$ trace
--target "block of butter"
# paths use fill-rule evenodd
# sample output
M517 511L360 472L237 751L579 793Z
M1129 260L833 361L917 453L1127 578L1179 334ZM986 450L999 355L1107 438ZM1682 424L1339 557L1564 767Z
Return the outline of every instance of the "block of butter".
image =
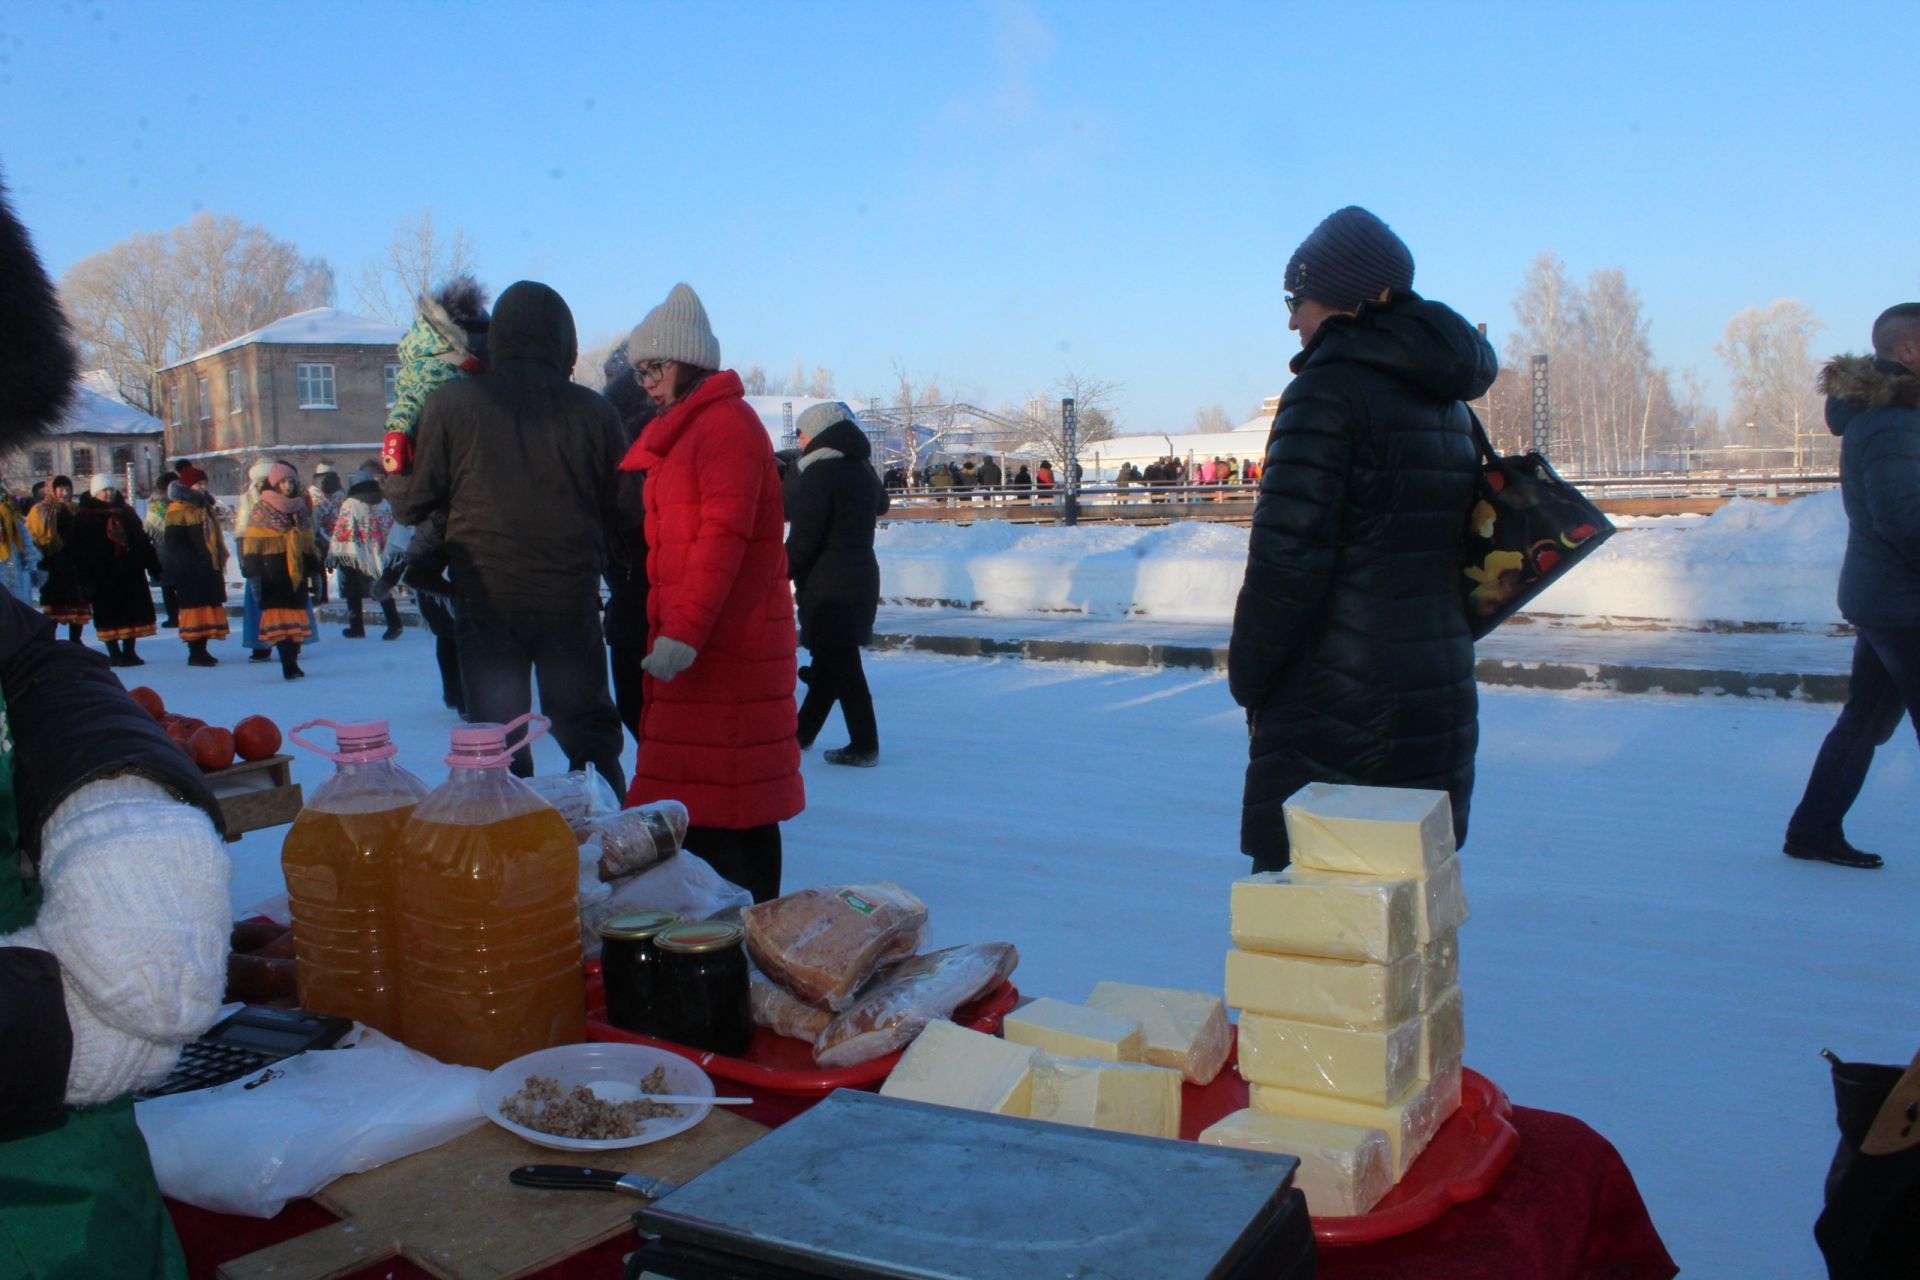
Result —
M1464 1015L1462 994L1458 985L1447 988L1437 999L1422 1020L1423 1030L1421 1043L1419 1075L1422 1080L1430 1079L1460 1065L1464 1048Z
M1219 996L1101 980L1084 1004L1090 1008L1138 1020L1145 1039L1145 1062L1181 1071L1186 1079L1202 1086L1211 1082L1222 1068L1232 1045L1232 1029Z
M1294 1185L1303 1191L1310 1214L1317 1216L1351 1216L1367 1212L1393 1187L1391 1144L1381 1128L1262 1112L1248 1108L1230 1114L1198 1135L1199 1142L1297 1157L1300 1162Z
M1458 857L1452 857L1435 869L1427 877L1415 881L1415 926L1417 942L1423 945L1456 930L1468 917ZM1356 879L1385 883L1400 877L1357 876L1353 873L1321 870L1296 864L1288 869L1296 884L1320 884L1350 882Z
M1002 1033L1006 1040L1063 1057L1135 1062L1144 1061L1146 1044L1143 1030L1138 1019L1067 1003L1051 997L1039 997L1005 1016Z
M1456 854L1449 797L1444 791L1312 783L1293 794L1282 806L1293 864L1314 869L1372 875L1424 877Z
M1117 1132L1167 1138L1179 1137L1183 1078L1178 1071L1142 1063L1068 1058L1037 1054L1033 1072L1031 1118Z
M1421 983L1421 1012L1425 1012L1437 997L1449 988L1459 983L1459 957L1457 933L1448 933L1421 947L1422 968Z
M884 1095L1001 1115L1028 1116L1030 1107L1032 1063L1037 1051L938 1018L929 1022L902 1055L879 1091Z
M1225 1000L1233 1009L1335 1026L1380 1030L1419 1014L1423 960L1419 954L1405 956L1388 964L1304 956L1282 955L1233 949L1226 953Z
M1257 1084L1249 1086L1249 1100L1254 1110L1381 1129L1387 1134L1392 1153L1393 1177L1398 1183L1448 1117L1459 1108L1461 1077L1457 1069L1433 1081L1417 1082L1388 1104L1381 1105Z
M1420 886L1412 879L1392 880L1361 876L1327 877L1310 884L1297 881L1295 867L1279 871L1257 874L1234 881L1230 894L1230 931L1235 946L1251 951L1367 961L1386 964L1417 951L1416 896Z
M1418 1079L1422 1024L1417 1016L1383 1030L1348 1029L1243 1012L1239 1022L1238 1068L1248 1082L1385 1104Z

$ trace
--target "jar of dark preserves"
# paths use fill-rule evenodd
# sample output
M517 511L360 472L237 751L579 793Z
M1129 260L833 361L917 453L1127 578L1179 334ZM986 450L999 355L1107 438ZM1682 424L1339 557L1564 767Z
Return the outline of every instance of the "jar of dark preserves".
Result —
M664 1017L664 1036L680 1043L731 1056L743 1054L751 1043L753 1029L747 961L742 944L742 926L718 921L674 924L656 934L653 941L659 957L659 995Z
M665 910L647 910L608 917L596 927L602 944L601 958L607 1022L621 1029L651 1036L664 1035L659 995L660 958L654 947L654 937L663 929L679 922L678 914Z

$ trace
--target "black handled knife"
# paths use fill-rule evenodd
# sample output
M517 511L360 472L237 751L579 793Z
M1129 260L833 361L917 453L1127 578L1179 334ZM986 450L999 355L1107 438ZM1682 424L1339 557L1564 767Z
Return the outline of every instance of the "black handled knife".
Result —
M645 1199L658 1199L676 1190L678 1185L643 1175L617 1171L565 1165L526 1165L511 1170L508 1176L511 1183L527 1187L562 1190L591 1190L627 1193Z

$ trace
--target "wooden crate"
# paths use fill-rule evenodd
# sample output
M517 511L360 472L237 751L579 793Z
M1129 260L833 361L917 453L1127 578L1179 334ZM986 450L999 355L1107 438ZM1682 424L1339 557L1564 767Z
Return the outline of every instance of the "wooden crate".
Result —
M291 780L291 755L280 754L257 761L238 763L229 768L204 774L204 779L220 805L225 822L229 842L236 841L244 832L291 823L303 809L304 799L301 786Z

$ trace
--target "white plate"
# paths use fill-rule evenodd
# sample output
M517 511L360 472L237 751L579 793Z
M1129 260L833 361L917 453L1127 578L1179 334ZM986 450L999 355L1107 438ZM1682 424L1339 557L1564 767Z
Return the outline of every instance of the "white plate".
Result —
M714 1097L713 1082L699 1066L677 1054L636 1044L591 1042L546 1049L522 1056L493 1070L480 1086L480 1101L485 1115L496 1124L537 1145L568 1151L605 1151L641 1145L671 1137L698 1124L712 1109L710 1104L676 1104L679 1115L649 1118L632 1137L594 1140L567 1138L532 1129L504 1118L500 1109L505 1099L523 1089L529 1076L546 1076L557 1080L564 1094L577 1085L591 1086L598 1096L613 1103L641 1098L641 1081L657 1067L664 1067L668 1094Z

